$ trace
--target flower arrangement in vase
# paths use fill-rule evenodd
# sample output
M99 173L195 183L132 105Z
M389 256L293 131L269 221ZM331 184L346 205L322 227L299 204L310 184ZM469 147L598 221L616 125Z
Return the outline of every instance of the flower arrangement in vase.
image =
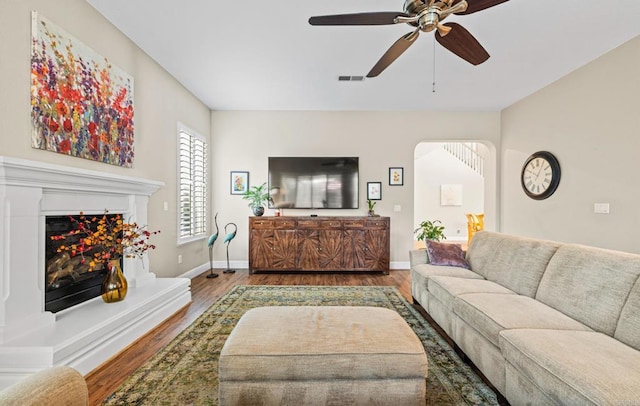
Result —
M71 257L80 256L80 265L88 264L89 272L105 267L108 271L102 285L102 297L104 301L109 303L123 300L128 290L128 285L121 268L121 257L140 257L150 249L156 249L155 245L150 243L151 236L160 233L160 231L149 231L146 226L139 226L136 222L128 223L124 222L120 214L109 215L106 209L102 216L87 216L82 212L77 216L69 216L70 222L74 225L75 229L65 233L51 236L51 240L61 242L55 252L60 253L66 253Z

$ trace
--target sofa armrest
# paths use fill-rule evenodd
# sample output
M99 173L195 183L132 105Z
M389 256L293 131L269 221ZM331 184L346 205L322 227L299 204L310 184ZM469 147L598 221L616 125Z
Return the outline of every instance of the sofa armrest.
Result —
M429 260L427 254L426 249L416 249L414 250L410 250L409 252L410 264L411 269L413 269L415 265L429 263Z
M58 406L66 405L69 406L85 406L89 404L88 387L82 375L74 369L66 366L56 366L38 372L28 376L0 392L0 405L5 406L33 406L37 405Z

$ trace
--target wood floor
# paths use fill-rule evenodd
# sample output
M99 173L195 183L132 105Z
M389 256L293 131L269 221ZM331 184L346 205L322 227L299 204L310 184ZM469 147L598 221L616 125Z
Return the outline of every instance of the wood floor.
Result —
M88 385L91 405L99 405L132 373L189 325L212 304L235 285L325 285L348 286L396 286L404 297L411 301L410 284L410 272L406 270L391 270L388 275L377 273L265 273L249 275L248 270L240 270L235 273L226 274L218 270L219 278L206 279L208 272L193 279L191 285L192 303L121 352L87 375L86 380Z

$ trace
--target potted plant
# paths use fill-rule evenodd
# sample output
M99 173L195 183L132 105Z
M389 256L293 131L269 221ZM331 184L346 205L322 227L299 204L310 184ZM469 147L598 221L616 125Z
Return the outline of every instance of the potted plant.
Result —
M438 220L431 221L429 220L424 220L414 231L414 233L417 233L417 240L420 241L427 240L440 241L447 238L444 234L444 226L438 225L442 223Z
M374 208L377 202L370 199L367 199L368 209L368 216L375 216L375 213Z
M263 185L250 187L247 192L243 195L243 199L249 201L248 205L252 210L255 216L262 216L264 213L265 205L270 199L267 189L267 185L266 182L262 184Z

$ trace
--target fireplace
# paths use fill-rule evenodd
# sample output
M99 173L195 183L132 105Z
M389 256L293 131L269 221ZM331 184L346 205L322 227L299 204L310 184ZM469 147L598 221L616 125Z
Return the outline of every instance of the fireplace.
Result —
M117 303L104 303L100 297L94 297L62 309L54 309L48 306L46 237L48 218L83 212L92 214L119 213L124 217L140 224L147 224L148 197L163 186L161 182L88 170L0 156L0 390L31 373L56 365L69 365L85 375L191 302L189 278L156 278L147 256L123 260L122 268L129 283L129 291L125 300Z
M82 216L76 215L45 216L45 281L45 310L55 313L96 297L100 295L102 282L107 272L106 266L102 263L98 263L93 267L89 266L93 255L100 252L98 248L94 247L81 253L70 253L59 249L61 245L80 245L82 236L69 234L78 229L78 222L82 220ZM121 215L116 213L103 214L109 221ZM87 225L92 231L96 231L98 225L94 222ZM66 236L64 241L55 240L51 237Z

